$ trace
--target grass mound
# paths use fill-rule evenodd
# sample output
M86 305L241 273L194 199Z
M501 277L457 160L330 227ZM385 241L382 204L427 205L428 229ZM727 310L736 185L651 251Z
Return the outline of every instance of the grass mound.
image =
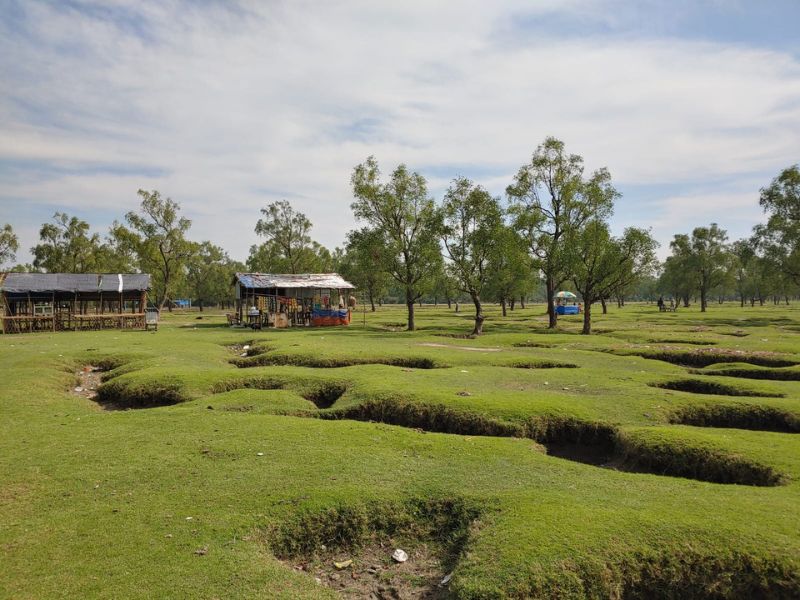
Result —
M282 389L286 386L287 382L284 378L269 376L254 377L231 379L217 382L212 387L212 393L217 394L242 389L248 389L271 390Z
M794 381L800 381L800 370L789 368L760 368L750 367L726 366L709 370L695 370L691 372L695 374L734 377L759 380Z
M169 375L164 374L154 376L150 379L145 380L121 381L118 377L102 384L98 389L97 401L101 404L115 408L148 408L172 405L188 401L189 398L181 381Z
M511 344L515 347L520 348L552 348L556 347L556 344L550 343L525 341L527 342L522 342Z
M320 413L320 417L328 419L352 419L362 421L372 421L435 432L465 435L510 437L525 437L525 429L522 425L506 422L469 411L453 409L441 404L432 404L396 398L377 398L364 401L358 405L326 413Z
M698 345L701 346L710 346L715 344L715 342L707 340L687 339L654 338L656 339L649 339L648 343L667 344Z
M800 574L796 564L781 558L728 550L723 552L696 549L687 544L646 551L638 551L615 560L590 559L582 562L563 561L546 570L539 568L533 570L528 583L516 597L545 598L608 598L678 600L705 600L710 599L759 598L794 599L800 586ZM468 584L456 589L458 597L473 600L494 596L490 590L471 588Z
M791 433L800 433L800 417L790 412L773 407L745 404L727 405L721 404L690 405L679 409L670 417L670 422L678 424L706 427L730 428Z
M760 486L776 486L786 483L785 477L771 467L712 446L693 443L667 435L653 435L652 432L645 433L640 430L617 435L615 450L620 467L626 470L642 471L656 474L687 478L714 483Z
M682 379L665 382L649 384L653 387L697 394L732 396L761 397L785 397L785 394L738 387L724 384L718 382L695 379Z
M465 541L472 523L478 519L482 511L476 504L462 498L456 497L441 499L420 498L403 501L368 502L352 504L341 504L321 510L303 509L267 534L267 540L275 555L282 558L316 555L329 549L354 550L364 545L374 534L396 535L400 533L412 534L430 538L451 545L455 543L460 549Z
M349 358L329 356L316 356L292 354L274 354L262 353L254 356L242 357L231 359L231 363L240 368L244 368L264 366L298 366L316 368L339 368L351 366L374 364L420 369L443 368L447 365L439 364L433 359L426 357L389 357L367 358L353 357Z
M615 354L640 356L647 359L664 361L681 366L696 367L704 367L714 364L736 362L768 367L788 367L800 364L797 360L786 358L776 354L767 352L748 352L737 350L714 348L708 348L688 351L676 349L646 350L614 351Z
M578 365L571 363L566 363L554 361L540 360L542 361L520 361L512 363L510 366L515 368L530 369L542 369L565 368L578 368Z

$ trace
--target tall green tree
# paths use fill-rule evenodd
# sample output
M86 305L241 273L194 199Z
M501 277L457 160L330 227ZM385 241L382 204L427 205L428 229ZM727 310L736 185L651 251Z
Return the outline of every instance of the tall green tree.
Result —
M489 266L492 255L499 251L497 244L503 239L500 233L503 223L503 215L498 199L492 197L486 190L464 177L455 178L446 192L439 212L441 236L448 270L458 282L460 289L469 294L475 308L475 317L472 335L477 336L481 334L485 317L482 310L481 296L489 278Z
M648 231L637 228L627 228L621 237L617 238L612 237L606 223L599 219L592 219L580 230L568 238L568 248L572 255L573 274L572 279L583 300L583 324L582 333L586 335L591 334L592 305L604 298L608 298L617 290L631 287L637 280L652 273L657 263L655 253L657 244Z
M251 261L254 265L259 264L272 272L284 272L295 273L319 271L320 263L330 262L330 252L311 239L310 234L312 224L305 214L295 210L287 200L281 200L270 204L260 211L263 215L254 228L257 234L266 238L264 243L251 249Z
M759 246L774 259L777 267L796 285L800 285L800 166L794 165L785 169L766 187L761 189L760 204L769 217L766 225L756 226L755 233Z
M0 266L7 262L15 261L16 257L16 252L19 248L18 238L14 232L12 226L9 224L5 224L0 230Z
M536 266L541 269L546 286L547 306L550 328L554 328L557 323L554 302L555 293L562 283L570 278L571 272L564 240L571 232L580 230L586 222L593 218L604 219L609 213L618 194L612 185L609 172L604 168L593 173L588 180L584 179L583 159L578 155L566 153L564 142L549 136L535 151L530 162L520 168L513 182L506 191L511 202L515 225L525 238L531 253L536 259Z
M494 250L491 254L487 270L489 274L486 286L486 295L500 304L503 317L507 316L508 303L513 299L525 293L533 287L533 274L539 271L531 266L534 260L529 256L527 242L514 227L504 226L497 232L497 243Z
M422 175L409 171L405 165L398 166L392 173L388 182L382 182L378 164L374 157L369 157L365 162L355 167L351 180L355 200L351 205L356 219L365 222L372 228L382 231L386 235L388 257L387 271L395 281L402 286L408 313L407 330L415 330L414 304L424 293L433 275L433 268L440 259L436 212L432 199L428 196L426 180Z
M701 305L701 312L705 312L707 308L709 291L721 284L728 270L730 256L727 245L727 233L719 227L715 222L708 227L698 227L693 230L691 240L692 259L690 263L696 275Z
M184 277L187 261L197 247L186 239L186 234L191 226L191 221L180 215L180 205L169 198L163 198L158 191L139 190L138 195L142 198L139 212L129 211L125 217L128 226L116 223L112 227L112 235L120 247L135 254L140 271L153 274L153 286L159 311L163 308L174 292L180 279Z
M224 250L208 241L194 244L194 248L186 263L186 275L187 293L202 312L205 305L218 305L232 300L233 293L231 283L236 272L244 270L244 265L231 260Z
M691 244L689 234L676 234L670 244L672 254L665 260L659 282L659 288L675 298L676 304L682 302L685 308L690 305L690 297L696 292L697 284L692 262Z
M90 227L88 223L76 217L60 212L55 212L52 222L43 224L40 230L40 243L30 249L34 257L34 267L50 272L82 273L102 271L102 248L100 236L96 233L90 235Z
M388 247L385 236L380 230L366 228L350 231L347 236L346 250L340 264L340 272L349 281L366 294L372 312L376 311L375 302L386 292L389 276L386 269L391 257L387 251Z

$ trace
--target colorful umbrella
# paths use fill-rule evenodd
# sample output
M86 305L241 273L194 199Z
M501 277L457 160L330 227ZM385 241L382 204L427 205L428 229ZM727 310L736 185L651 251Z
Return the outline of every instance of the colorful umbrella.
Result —
M555 298L567 299L573 299L577 297L574 293L567 291L560 291L556 294Z

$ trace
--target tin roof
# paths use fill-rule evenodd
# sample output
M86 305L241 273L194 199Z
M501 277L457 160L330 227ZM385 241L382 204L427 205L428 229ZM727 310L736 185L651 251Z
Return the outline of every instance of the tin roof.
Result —
M253 273L236 273L234 281L246 288L305 288L328 289L355 289L353 285L345 280L338 273L302 274L275 274Z
M122 291L142 291L150 288L150 274L83 274L61 273L7 273L0 281L0 290L9 293L44 292L118 292L120 288L120 277L122 281Z

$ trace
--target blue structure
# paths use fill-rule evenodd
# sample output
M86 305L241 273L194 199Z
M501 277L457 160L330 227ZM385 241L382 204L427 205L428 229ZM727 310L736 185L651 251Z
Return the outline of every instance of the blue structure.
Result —
M577 305L560 305L556 307L556 313L559 315L576 315L580 313L579 306Z

